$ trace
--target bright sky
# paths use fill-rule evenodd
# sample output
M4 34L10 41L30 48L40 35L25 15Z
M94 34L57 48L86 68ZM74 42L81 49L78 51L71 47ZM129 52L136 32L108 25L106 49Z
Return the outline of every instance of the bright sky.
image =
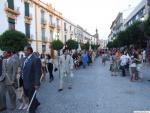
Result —
M125 13L125 17L129 12L133 10L133 8L142 0L41 0L44 1L46 3L51 3L54 8L62 13L64 17L71 21L72 23L77 24L81 26L89 32L89 33L94 34L95 34L95 30L96 28L100 31L99 32L100 39L107 39L108 36L110 32L110 27L112 23L112 22L116 17L118 13L122 11Z

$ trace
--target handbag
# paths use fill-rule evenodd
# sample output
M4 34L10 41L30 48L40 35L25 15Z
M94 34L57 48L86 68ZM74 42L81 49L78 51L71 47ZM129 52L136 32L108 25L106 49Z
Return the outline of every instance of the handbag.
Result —
M58 71L58 68L55 67L54 72Z

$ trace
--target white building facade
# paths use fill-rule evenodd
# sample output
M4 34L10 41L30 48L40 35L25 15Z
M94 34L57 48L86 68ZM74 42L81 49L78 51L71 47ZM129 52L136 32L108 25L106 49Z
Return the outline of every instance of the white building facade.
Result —
M111 31L108 37L108 41L110 41L114 40L117 36L119 32L123 31L124 28L123 23L124 22L123 19L123 13L119 13L116 18L112 23L111 28L110 26Z
M125 20L124 23L124 29L125 29L134 23L134 22L139 21L143 21L147 19L149 15L149 10L150 0L142 0L136 7L129 15Z
M64 44L67 40L71 39L75 40L79 42L86 42L88 38L88 40L90 40L92 35L91 35L82 28L77 25L75 25L68 20L63 17L62 14L54 9L51 4L46 4L40 0L1 0L0 3L0 15L1 13L0 20L1 24L0 29L0 34L4 32L9 29L14 29L22 32L28 37L30 41L29 42L33 48L33 50L38 52L41 53L52 53L51 44L52 41L58 39L62 41ZM93 39L92 37L92 41L96 41Z

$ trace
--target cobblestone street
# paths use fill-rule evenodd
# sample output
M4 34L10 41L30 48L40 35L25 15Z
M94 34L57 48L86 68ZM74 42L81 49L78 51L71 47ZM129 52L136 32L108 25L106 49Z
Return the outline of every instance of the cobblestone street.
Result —
M82 69L75 71L73 89L71 90L68 89L66 83L65 86L66 86L63 91L59 93L57 90L58 90L58 86L59 84L58 79L58 75L59 74L55 73L55 79L51 84L47 81L43 83L38 93L38 97L40 102L41 102L41 106L38 108L37 113L133 113L133 111L146 111L150 110L150 82L146 81L150 78L148 70L150 67L146 66L144 68L144 78L143 82L133 82L133 83L129 81L129 76L125 77L120 76L114 77L116 76L110 76L109 67L109 63L107 63L105 67L101 64L99 58L98 58L94 64L90 66L85 69ZM25 113L22 111L17 111L15 112L7 112L10 113Z

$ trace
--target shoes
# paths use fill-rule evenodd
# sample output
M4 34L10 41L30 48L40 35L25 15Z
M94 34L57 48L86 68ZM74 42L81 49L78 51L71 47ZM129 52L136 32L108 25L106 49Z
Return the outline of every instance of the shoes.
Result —
M37 107L40 106L40 102L39 102L35 105L35 109L39 108Z
M0 111L1 112L6 110L6 108L1 108Z
M59 89L58 92L64 91L63 90L63 89Z
M29 113L36 113L36 111L34 110L29 110Z
M22 109L24 110L28 108L28 104L25 104L23 108Z

